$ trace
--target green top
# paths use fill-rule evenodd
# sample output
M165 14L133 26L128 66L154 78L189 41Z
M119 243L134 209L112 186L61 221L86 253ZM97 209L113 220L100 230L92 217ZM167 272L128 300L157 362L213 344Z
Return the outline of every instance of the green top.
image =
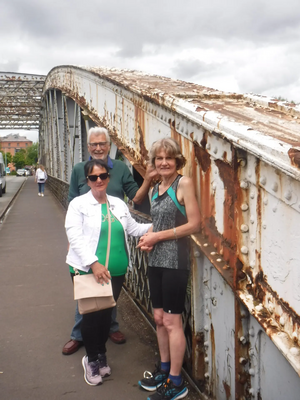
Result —
M125 237L124 230L122 225L116 217L110 212L111 216L111 242L109 258L108 269L110 272L111 276L120 276L126 274L129 258L126 249ZM108 239L108 224L107 205L102 203L102 212L101 231L96 252L96 255L100 264L105 265L107 249ZM74 273L74 268L69 266L70 273ZM78 270L79 274L87 274L84 271ZM93 273L91 267L87 273Z
M119 160L113 160L109 159L108 165L112 162L112 168L109 167L110 181L107 187L107 194L117 197L124 201L124 192L128 198L132 200L135 196L139 188L138 184L134 180L132 175L129 169L126 164ZM78 196L86 193L91 189L87 184L85 175L84 174L84 168L85 162L76 163L72 171L70 183L69 190L68 200L69 202Z

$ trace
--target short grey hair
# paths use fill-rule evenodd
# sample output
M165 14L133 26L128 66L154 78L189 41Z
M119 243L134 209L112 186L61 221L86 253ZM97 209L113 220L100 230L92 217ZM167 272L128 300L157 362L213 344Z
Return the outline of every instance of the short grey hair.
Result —
M105 135L106 139L107 142L110 143L110 137L106 128L102 127L93 127L89 129L87 137L87 143L89 143L90 139L90 137L92 134L97 136L104 135Z

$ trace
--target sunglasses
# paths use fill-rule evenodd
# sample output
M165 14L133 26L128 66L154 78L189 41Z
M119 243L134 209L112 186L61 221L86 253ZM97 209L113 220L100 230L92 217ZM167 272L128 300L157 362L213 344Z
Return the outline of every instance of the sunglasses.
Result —
M103 181L107 179L109 177L109 173L102 173L98 175L91 175L87 176L88 179L93 182L96 182L99 177L102 181Z

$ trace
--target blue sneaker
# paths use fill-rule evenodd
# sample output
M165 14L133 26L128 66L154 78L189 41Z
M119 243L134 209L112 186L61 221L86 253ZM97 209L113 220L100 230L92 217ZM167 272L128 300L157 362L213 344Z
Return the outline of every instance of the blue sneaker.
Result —
M142 379L138 382L139 386L148 391L154 391L158 389L167 379L168 377L168 373L160 369L160 365L155 365L155 369L153 373L146 371L144 373L144 378Z
M175 386L171 380L167 378L167 381L159 388L158 388L157 392L147 398L147 400L178 400L184 398L188 393L188 389L186 388L183 379L180 386Z

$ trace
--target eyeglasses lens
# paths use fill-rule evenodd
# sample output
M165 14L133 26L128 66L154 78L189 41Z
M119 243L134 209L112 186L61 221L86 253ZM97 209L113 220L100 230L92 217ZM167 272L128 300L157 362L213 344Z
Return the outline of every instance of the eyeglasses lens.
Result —
M98 143L89 143L89 146L93 148L97 148L97 146L98 146L102 148L106 146L107 144L107 142L100 142Z
M108 173L103 173L99 175L89 175L88 178L90 181L95 182L96 182L99 177L102 181L107 179L109 175Z

